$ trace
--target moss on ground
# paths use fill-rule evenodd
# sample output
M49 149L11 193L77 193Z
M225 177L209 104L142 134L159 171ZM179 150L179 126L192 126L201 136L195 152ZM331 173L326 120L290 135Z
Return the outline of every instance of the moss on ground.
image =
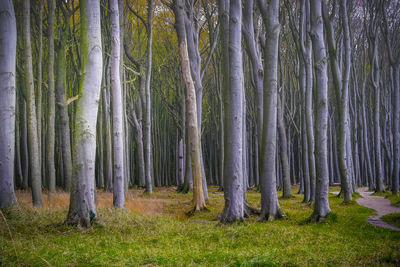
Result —
M216 218L223 208L223 194L214 187L210 187L209 211L201 212L189 217L185 213L191 209L191 194L179 194L168 188L157 189L153 196L144 195L138 190L130 190L132 198L128 198L127 210L122 211L104 206L104 199L111 198L111 194L105 193L98 194L99 206L98 213L101 219L100 223L87 230L80 230L63 224L68 208L66 204L38 210L32 208L19 199L21 203L19 207L3 211L8 224L0 217L0 265L58 266L73 265L83 266L128 265L207 266L301 266L313 265L346 266L395 266L400 264L400 233L370 225L365 220L375 211L356 205L342 205L343 200L330 193L331 215L322 223L303 224L312 212L312 206L302 202L302 195L296 195L297 188L293 188L294 198L280 199L281 206L286 215L285 219L270 222L258 223L256 217L247 218L245 223L239 223L231 225L220 225ZM251 190L248 194L248 201L255 206L259 206L260 194ZM151 216L145 212L150 201L158 204ZM132 209L144 202L144 211Z

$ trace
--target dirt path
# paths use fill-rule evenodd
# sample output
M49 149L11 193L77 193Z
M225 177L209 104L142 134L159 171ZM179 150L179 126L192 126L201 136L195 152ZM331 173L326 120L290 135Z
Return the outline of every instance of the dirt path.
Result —
M373 192L367 192L368 188L358 188L357 190L360 194L362 198L359 198L356 200L359 205L372 209L376 210L378 215L371 216L366 220L371 224L380 227L391 229L396 231L400 231L400 228L399 228L379 219L384 215L394 213L400 213L400 208L392 205L391 204L390 200L383 197L377 196L372 196ZM333 193L340 193L338 192L330 192Z

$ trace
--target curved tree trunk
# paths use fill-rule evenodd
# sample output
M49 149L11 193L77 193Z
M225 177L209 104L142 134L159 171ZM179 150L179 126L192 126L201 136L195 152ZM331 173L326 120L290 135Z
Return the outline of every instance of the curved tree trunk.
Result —
M4 0L0 2L0 91L0 119L1 123L0 136L0 209L8 207L13 205L17 205L17 201L15 196L14 187L15 130L16 89L15 85L16 63L16 49L17 37L16 20L12 0Z
M198 127L196 97L195 89L190 70L190 65L187 45L184 18L184 6L182 0L175 0L173 6L173 10L175 14L175 26L178 38L179 53L181 64L182 75L186 90L187 113L188 121L188 140L190 147L190 151L193 180L193 193L194 211L199 211L206 208L202 184L201 164L200 147Z

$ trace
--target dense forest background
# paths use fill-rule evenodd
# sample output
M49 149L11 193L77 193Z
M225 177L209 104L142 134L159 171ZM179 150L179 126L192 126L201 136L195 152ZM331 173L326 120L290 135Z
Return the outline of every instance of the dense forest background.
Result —
M186 0L110 1L8 0L1 3L1 43L2 86L1 91L2 140L1 147L1 182L0 207L16 204L14 189L32 189L33 205L42 207L42 191L53 193L59 190L72 192L68 220L88 225L96 217L95 198L97 188L114 193L114 206L124 208L124 192L133 187L139 187L151 194L154 187L177 186L178 192L187 193L193 189L195 210L204 209L208 198L207 185L216 185L225 195L225 207L220 221L233 222L253 213L261 213L261 219L272 220L283 216L277 197L277 190L283 190L283 197L291 197L291 185L299 185L299 194L304 194L304 202L316 203L311 220L322 220L329 213L328 186L340 184L345 201L350 201L357 187L363 185L377 192L389 190L395 195L399 193L400 135L400 3L396 1L343 0L339 1L309 0L295 1L224 1ZM261 211L246 204L246 190L253 187L261 191Z

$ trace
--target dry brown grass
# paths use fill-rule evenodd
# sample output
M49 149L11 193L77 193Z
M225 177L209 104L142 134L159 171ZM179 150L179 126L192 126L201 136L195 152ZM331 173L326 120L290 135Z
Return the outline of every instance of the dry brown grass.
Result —
M143 193L143 189L130 189L126 195L126 209L138 214L148 216L170 215L179 216L185 212L178 207L184 205L187 200L175 193L176 188L157 188L157 190L151 195ZM44 209L51 210L68 209L70 194L59 190L55 193L43 192L43 199ZM102 190L97 190L97 207L100 209L113 207L113 194ZM17 190L16 195L18 202L22 205L32 207L31 190ZM178 196L178 197L171 197L171 195Z

